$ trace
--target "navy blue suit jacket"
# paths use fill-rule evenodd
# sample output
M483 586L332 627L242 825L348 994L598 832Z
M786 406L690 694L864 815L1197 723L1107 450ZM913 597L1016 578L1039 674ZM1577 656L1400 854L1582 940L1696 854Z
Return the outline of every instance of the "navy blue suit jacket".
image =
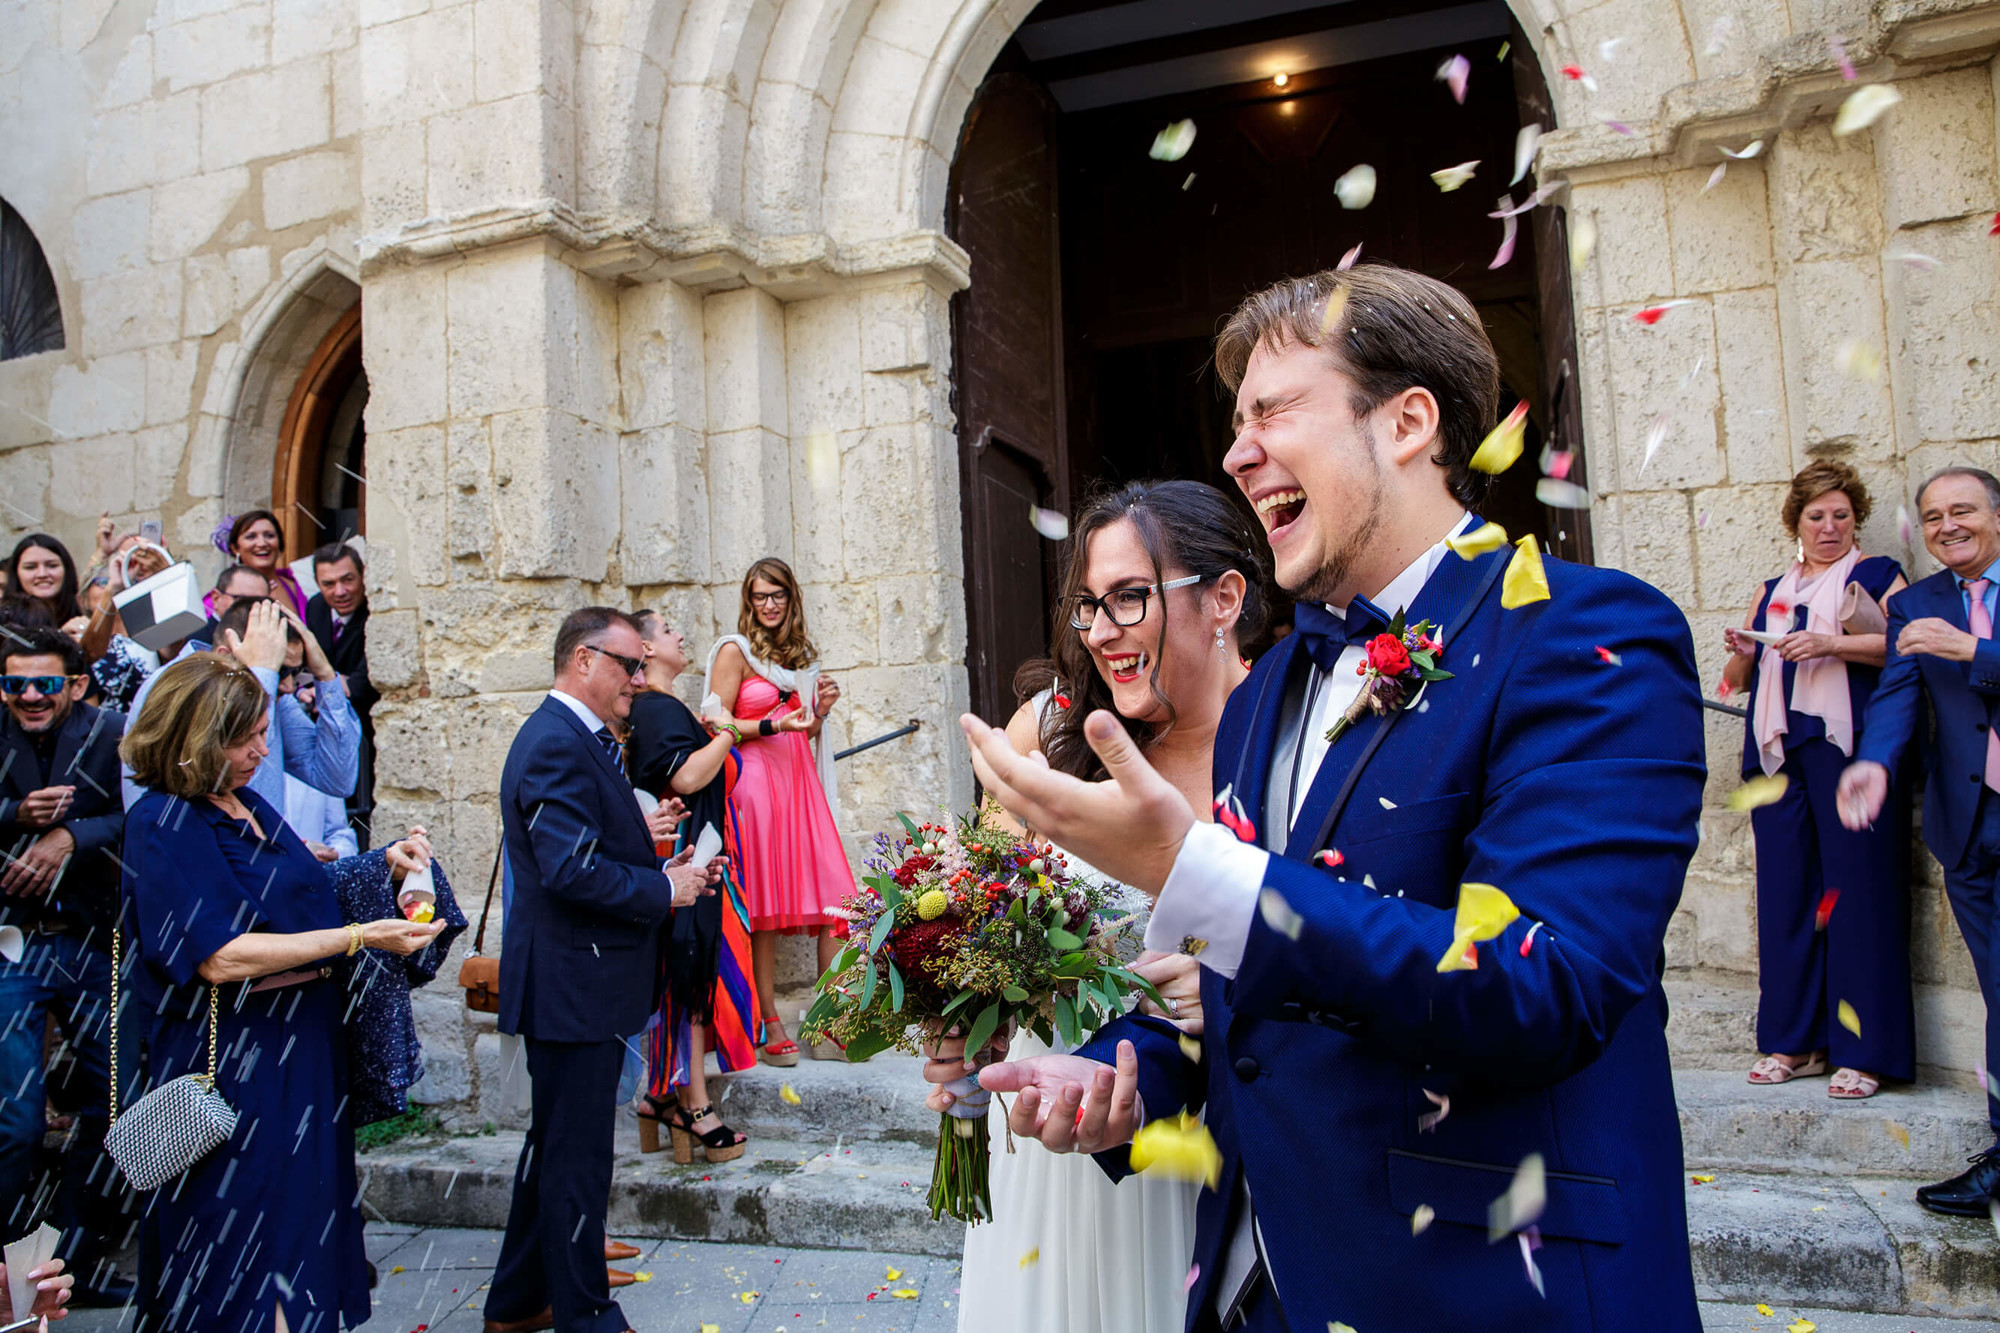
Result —
M501 960L499 1029L550 1042L598 1042L629 1036L642 1030L658 999L661 924L670 917L672 892L629 781L571 710L551 698L526 720L510 748L501 781L503 831L513 890L506 917Z
M1924 839L1945 870L1955 869L1965 857L1982 791L1987 739L2000 693L2000 639L1980 640L1970 665L1927 654L1903 656L1895 649L1900 632L1913 620L1936 616L1969 633L1969 621L1957 577L1947 568L1916 582L1888 599L1886 663L1866 713L1855 759L1882 763L1894 774L1922 724L1926 698L1937 716L1934 743L1926 748L1926 786L1923 823Z
M1111 1061L1118 1037L1136 1040L1148 1117L1201 1107L1225 1160L1221 1188L1200 1195L1189 1327L1208 1327L1239 1172L1246 1175L1290 1327L1439 1328L1466 1325L1514 1330L1699 1330L1686 1229L1680 1138L1665 1035L1664 938L1696 841L1705 770L1698 676L1686 619L1659 591L1621 573L1546 561L1552 600L1504 611L1492 572L1511 550L1468 561L1446 555L1407 615L1452 627L1440 665L1455 677L1431 684L1362 766L1344 805L1335 798L1385 720L1368 717L1330 749L1265 880L1303 920L1296 941L1256 917L1235 979L1202 971L1203 1060L1186 1060L1166 1023L1132 1016L1108 1026L1083 1053ZM1282 703L1307 661L1292 638L1267 653L1229 702L1216 739L1215 786L1230 783L1260 826ZM1546 1159L1549 1201L1539 1221L1546 1300L1528 1283L1517 1242L1488 1244L1486 1212L1530 1152ZM1478 969L1441 974L1461 882L1491 883L1510 895L1523 917L1478 950ZM1428 1133L1418 1118L1439 1109L1425 1092L1449 1099L1449 1114ZM1410 1216L1423 1205L1437 1220L1413 1238ZM1127 1169L1123 1149L1099 1157L1114 1177ZM1327 846L1346 857L1337 870L1313 862Z
M121 847L124 815L119 748L126 722L125 714L76 702L59 727L45 783L30 738L7 713L0 712L0 850L16 855L49 830L21 825L17 820L21 800L43 786L74 786L74 796L58 825L69 831L77 844L71 860L49 893L0 899L0 924L61 920L93 939L97 948L108 950L118 911L121 869L117 854Z

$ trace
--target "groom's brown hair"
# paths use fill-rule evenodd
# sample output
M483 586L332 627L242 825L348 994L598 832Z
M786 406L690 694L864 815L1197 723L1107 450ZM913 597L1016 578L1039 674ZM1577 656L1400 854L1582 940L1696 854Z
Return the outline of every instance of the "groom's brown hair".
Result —
M1446 470L1449 490L1464 506L1475 507L1484 498L1491 478L1470 468L1470 459L1496 418L1500 376L1497 358L1474 307L1458 289L1416 272L1390 265L1370 264L1346 271L1327 270L1306 277L1285 279L1245 298L1218 335L1214 358L1220 378L1233 394L1240 385L1252 355L1261 345L1277 349L1293 344L1327 350L1334 368L1346 374L1357 386L1350 405L1358 419L1409 387L1425 387L1437 400L1441 416L1433 461Z

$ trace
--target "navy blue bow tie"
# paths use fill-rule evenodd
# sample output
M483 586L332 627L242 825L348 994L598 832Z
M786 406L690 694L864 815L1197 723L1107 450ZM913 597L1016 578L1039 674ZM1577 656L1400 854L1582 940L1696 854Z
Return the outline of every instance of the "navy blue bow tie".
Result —
M1369 599L1357 594L1350 602L1344 620L1316 602L1299 603L1295 609L1295 632L1309 656L1320 670L1331 672L1344 648L1350 644L1359 645L1388 630L1391 617Z

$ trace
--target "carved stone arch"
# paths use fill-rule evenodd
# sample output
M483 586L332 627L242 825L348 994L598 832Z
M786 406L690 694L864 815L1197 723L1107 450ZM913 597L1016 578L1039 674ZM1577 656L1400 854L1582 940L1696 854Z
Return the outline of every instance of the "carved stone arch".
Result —
M579 206L587 212L653 211L657 204L660 137L675 44L681 32L687 0L594 0L584 23L577 59Z
M744 221L754 229L769 235L800 234L820 229L825 157L835 101L856 47L875 8L877 0L788 0L772 33L751 105L745 172Z
M781 7L780 0L718 0L690 8L674 47L659 143L657 212L667 226L726 226L740 222L750 117L749 102L771 33Z

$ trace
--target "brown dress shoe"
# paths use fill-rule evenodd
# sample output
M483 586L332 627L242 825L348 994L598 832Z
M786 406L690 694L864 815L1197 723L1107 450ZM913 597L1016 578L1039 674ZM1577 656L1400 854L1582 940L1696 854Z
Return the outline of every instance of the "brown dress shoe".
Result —
M628 1260L638 1257L641 1253L641 1248L607 1238L604 1246L605 1260L610 1261Z
M505 1321L488 1318L484 1320L484 1333L532 1333L553 1328L554 1324L553 1310L551 1305L537 1314L521 1320Z
M608 1286L613 1289L629 1286L635 1283L636 1278L633 1273L613 1268L607 1268Z

